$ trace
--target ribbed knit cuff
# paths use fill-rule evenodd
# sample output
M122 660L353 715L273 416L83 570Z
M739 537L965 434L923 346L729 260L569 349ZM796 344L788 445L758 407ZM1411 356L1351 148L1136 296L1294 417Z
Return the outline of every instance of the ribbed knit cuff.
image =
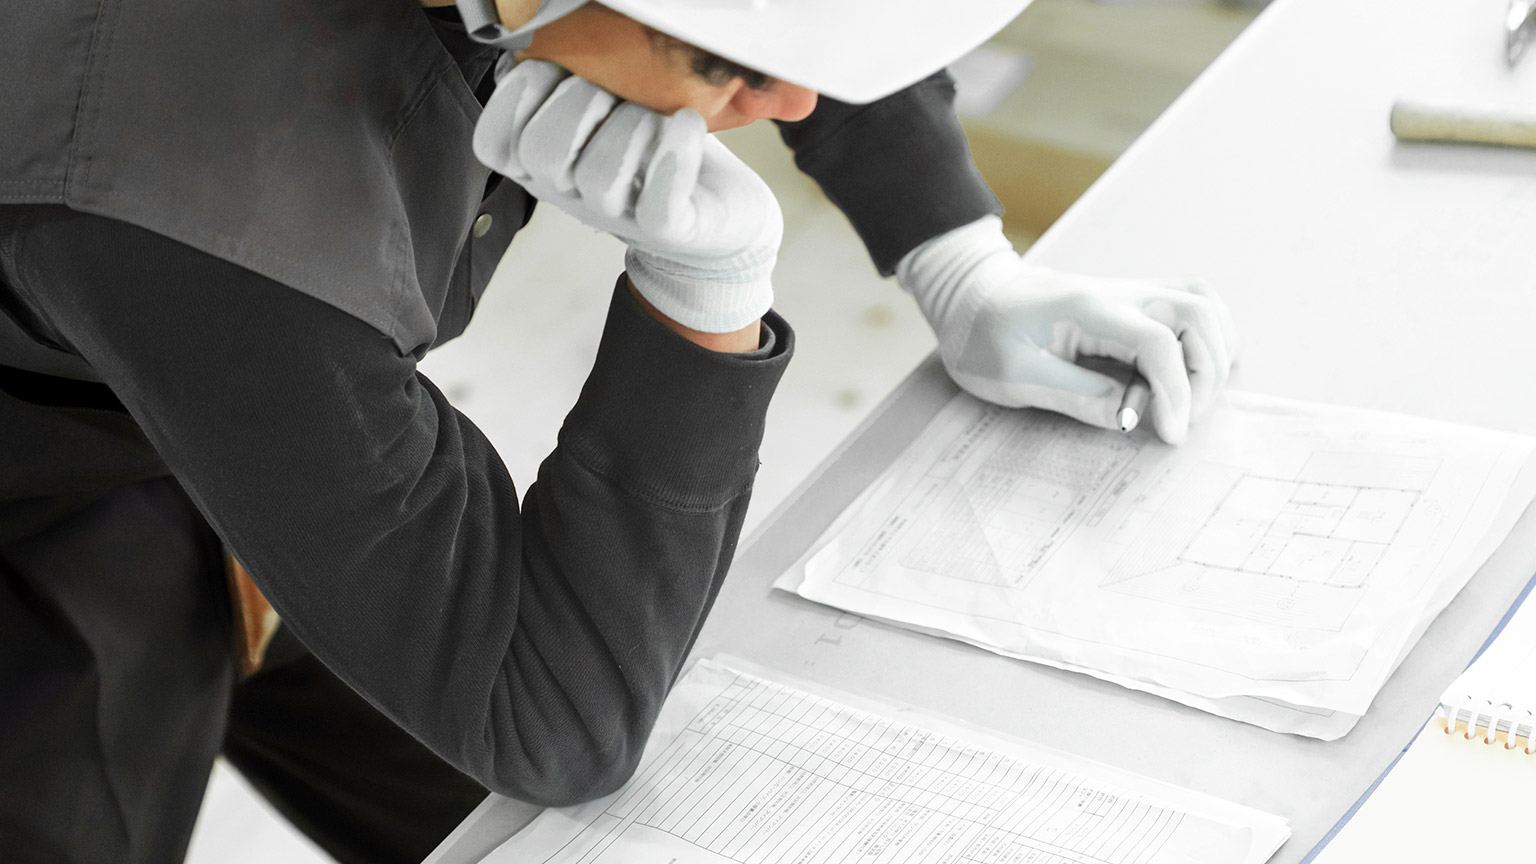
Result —
M621 276L616 286L594 366L560 434L561 445L595 473L651 503L680 510L714 510L749 490L756 472L767 407L793 351L793 330L771 310L762 317L763 326L774 330L770 349L743 355L711 351L682 338L641 309Z
M722 281L722 274L712 274L710 279L696 278L697 268L676 264L661 256L649 255L631 247L626 254L626 268L637 289L657 309L673 320L694 330L711 333L727 333L742 329L765 314L772 305L773 294L770 276L773 265L772 255L766 262L752 262L738 271L736 281Z
M938 336L942 345L954 350L955 339L968 331L980 305L996 282L999 274L1010 273L1018 267L1018 255L1002 230L1001 220L996 216L989 215L928 240L903 257L895 269L898 284L913 295L920 309Z

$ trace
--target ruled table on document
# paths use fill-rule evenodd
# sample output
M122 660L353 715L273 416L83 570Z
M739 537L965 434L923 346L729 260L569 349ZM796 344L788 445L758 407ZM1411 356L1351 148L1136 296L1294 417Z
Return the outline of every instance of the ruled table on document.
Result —
M714 681L660 750L649 752L639 772L621 791L600 803L566 810L562 840L549 830L524 833L547 835L542 857L521 849L514 860L565 864L735 862L742 864L814 864L846 861L933 864L1149 864L1163 860L1205 860L1190 849L1242 849L1247 831L1067 769L1034 763L1010 753L866 712L778 683L720 667L710 667ZM1241 853L1211 860L1244 861Z

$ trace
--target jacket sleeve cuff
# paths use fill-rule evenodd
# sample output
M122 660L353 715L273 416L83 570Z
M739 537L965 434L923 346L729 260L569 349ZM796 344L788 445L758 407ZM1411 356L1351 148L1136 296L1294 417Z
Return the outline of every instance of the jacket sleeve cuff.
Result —
M793 333L785 321L771 310L762 319L763 327L771 331L758 351L742 354L713 352L684 339L647 314L630 294L624 275L616 284L594 366L560 433L560 445L593 472L651 504L682 510L713 510L749 491L756 472L767 407L793 351Z
M827 196L851 221L882 276L891 276L902 257L924 241L988 215L1001 215L1001 205L975 167L966 138L953 109L954 81L944 70L894 94L865 105L852 105L822 96L815 111L806 120L780 124L781 135L794 152L797 166L818 182Z

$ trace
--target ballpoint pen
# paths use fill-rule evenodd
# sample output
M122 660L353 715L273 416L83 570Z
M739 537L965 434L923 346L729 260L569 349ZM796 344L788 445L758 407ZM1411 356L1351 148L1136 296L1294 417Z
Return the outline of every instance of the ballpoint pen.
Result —
M1510 0L1505 24L1506 36L1506 58L1510 67L1514 67L1521 56L1536 30L1536 0Z
M1150 397L1150 389L1148 384L1140 374L1135 374L1127 387L1117 414L1117 419L1122 432L1128 433L1134 430L1145 415Z

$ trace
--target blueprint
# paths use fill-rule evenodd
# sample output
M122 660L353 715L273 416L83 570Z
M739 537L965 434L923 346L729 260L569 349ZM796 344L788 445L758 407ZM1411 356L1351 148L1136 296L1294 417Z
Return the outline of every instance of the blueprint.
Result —
M828 864L853 860L910 864L1071 861L1092 864L1209 864L1265 861L1290 833L1279 817L1060 753L962 728L877 704L858 707L847 694L818 693L712 661L699 661L673 689L635 775L619 792L589 804L546 811L484 860L488 862L540 862L544 864L730 864Z
M1498 544L1536 492L1533 474L1522 475L1533 441L1519 436L1394 415L1233 393L1176 448L1150 436L1098 430L1046 412L1002 409L960 394L939 414L915 444L854 503L778 586L839 608L963 640L1003 653L1101 677L1271 728L1330 738L1347 731L1424 628Z

